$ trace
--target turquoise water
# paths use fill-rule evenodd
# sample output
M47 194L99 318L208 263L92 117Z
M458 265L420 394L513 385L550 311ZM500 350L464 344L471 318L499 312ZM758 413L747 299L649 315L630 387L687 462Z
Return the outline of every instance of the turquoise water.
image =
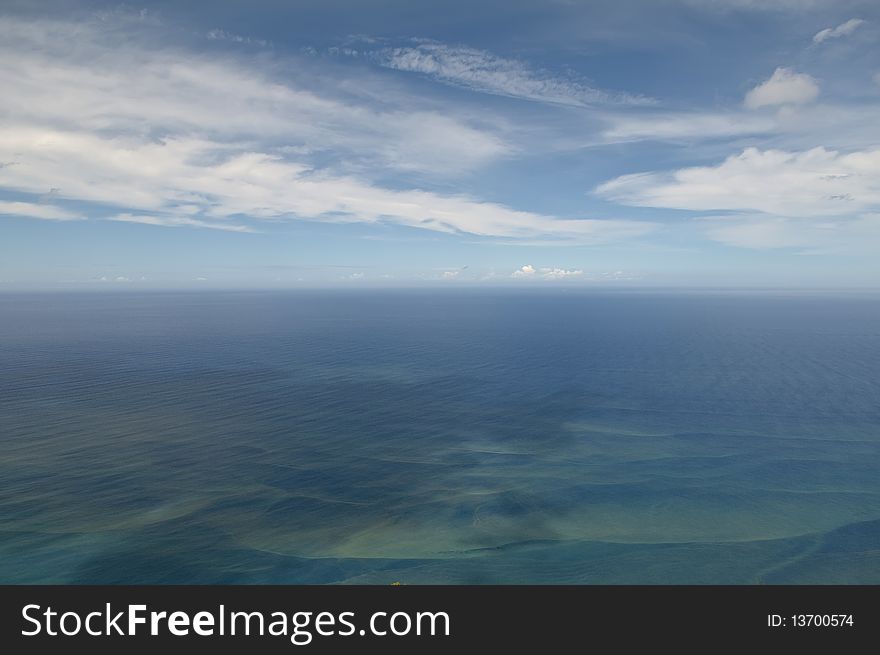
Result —
M880 300L870 296L469 291L431 291L0 295L0 583L880 583Z

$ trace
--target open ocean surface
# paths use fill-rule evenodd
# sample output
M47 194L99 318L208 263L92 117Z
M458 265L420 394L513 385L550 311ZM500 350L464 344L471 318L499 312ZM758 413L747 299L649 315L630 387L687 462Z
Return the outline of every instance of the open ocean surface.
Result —
M0 298L0 583L880 583L880 298L854 295L604 293L581 291L436 291L387 291L8 294Z

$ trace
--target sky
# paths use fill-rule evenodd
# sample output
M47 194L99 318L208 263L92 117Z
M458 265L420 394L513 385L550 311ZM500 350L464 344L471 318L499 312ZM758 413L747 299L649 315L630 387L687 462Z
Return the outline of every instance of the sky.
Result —
M873 0L443 0L337 0L113 3L0 1L0 292L34 289L143 289L425 286L878 288L880 280L880 4Z

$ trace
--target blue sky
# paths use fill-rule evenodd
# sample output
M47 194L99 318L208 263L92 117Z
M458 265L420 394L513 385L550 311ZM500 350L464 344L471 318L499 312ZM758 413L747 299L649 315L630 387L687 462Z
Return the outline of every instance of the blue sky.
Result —
M4 2L0 19L0 289L290 288L324 286L399 286L878 287L880 268L880 3L843 0L699 0L362 2L152 2L126 5L66 2Z

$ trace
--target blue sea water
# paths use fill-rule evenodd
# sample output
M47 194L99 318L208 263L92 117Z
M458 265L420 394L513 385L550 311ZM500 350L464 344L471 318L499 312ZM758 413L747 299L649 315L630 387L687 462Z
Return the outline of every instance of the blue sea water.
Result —
M749 293L607 293L580 291L386 291L7 294L0 301L0 583L880 583L880 300L876 296Z

